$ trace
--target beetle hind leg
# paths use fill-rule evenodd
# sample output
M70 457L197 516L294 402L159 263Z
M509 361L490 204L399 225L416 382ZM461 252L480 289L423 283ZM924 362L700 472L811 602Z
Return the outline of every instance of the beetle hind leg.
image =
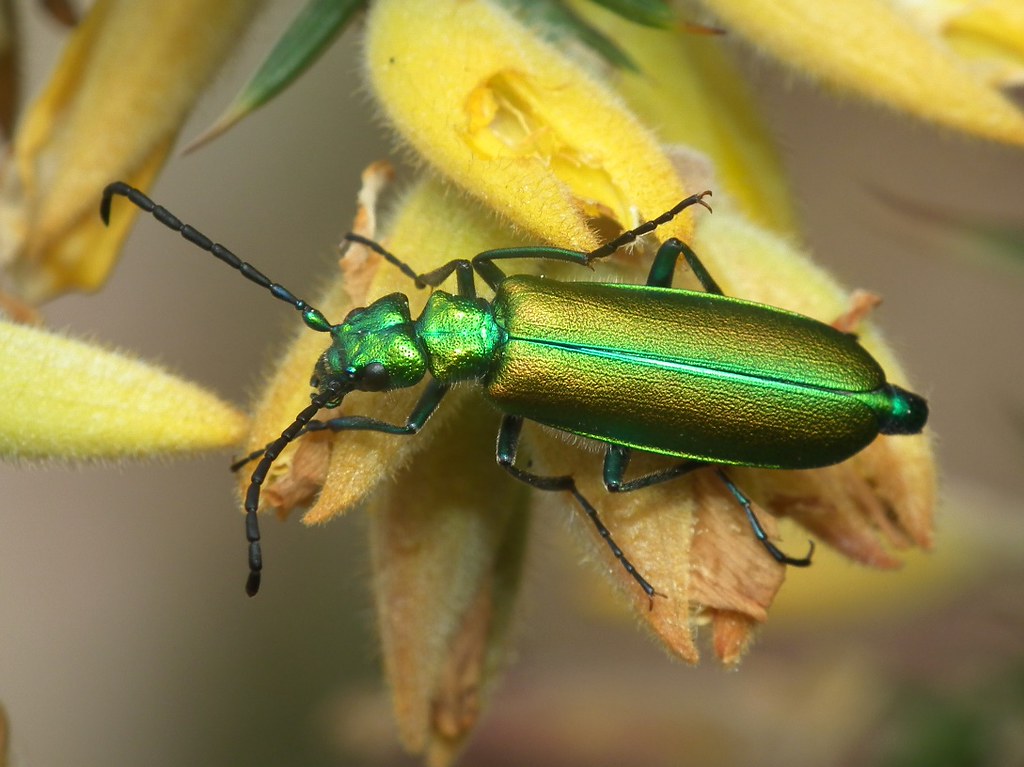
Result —
M662 596L638 571L612 537L611 533L601 520L595 507L580 493L572 476L568 475L556 476L543 476L525 470L515 465L517 450L524 418L519 416L505 415L502 420L498 436L496 454L497 463L514 478L538 490L567 492L571 494L593 523L602 539L606 542L613 554L629 575L633 577L646 594L652 608L654 596Z
M722 481L744 509L749 523L757 539L772 556L775 560L781 564L799 567L806 567L811 564L815 546L814 541L809 541L810 547L807 555L802 558L794 558L787 555L783 552L769 540L767 534L753 510L751 501L728 477L722 469L716 469L716 472Z
M603 470L603 482L608 492L615 493L631 492L683 476L708 465L708 464L693 460L685 460L672 465L665 469L649 473L629 481L622 481L631 457L632 451L628 448L616 445L610 445L605 455Z

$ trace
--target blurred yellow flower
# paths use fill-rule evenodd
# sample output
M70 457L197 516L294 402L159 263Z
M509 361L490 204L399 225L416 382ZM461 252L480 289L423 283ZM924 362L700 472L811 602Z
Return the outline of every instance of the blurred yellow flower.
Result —
M98 0L69 41L59 66L43 92L22 117L0 175L0 264L9 270L15 293L34 304L71 290L95 290L104 282L135 217L127 212L106 229L95 214L101 190L111 180L122 179L147 189L163 165L179 130L204 85L232 49L259 4L256 0L226 0L212 4L191 0L169 3L158 0Z
M1019 75L1024 33L1020 4L1013 0L966 2L895 0L845 0L841 2L811 2L807 0L699 0L731 32L736 33L807 77L839 92L849 92L937 124L983 138L1019 145L1024 144L1024 114L991 84L1006 85ZM988 62L989 72L984 77L971 66L980 54ZM967 62L959 53L971 48L972 60Z
M0 320L0 352L4 361L0 384L0 458L77 461L131 458L215 449L238 444L248 423L244 415L196 385L133 358L40 329Z
M0 264L6 267L19 302L5 297L2 311L12 319L35 320L30 305L70 290L94 290L104 282L134 217L127 208L106 228L97 213L103 186L119 176L146 187L163 165L179 129L206 82L225 57L259 3L247 0L216 3L98 0L70 39L58 68L45 89L21 119L0 173ZM131 357L45 331L3 321L0 331L4 365L0 378L0 453L4 458L79 461L149 456L223 448L237 443L247 422L241 413L199 387Z

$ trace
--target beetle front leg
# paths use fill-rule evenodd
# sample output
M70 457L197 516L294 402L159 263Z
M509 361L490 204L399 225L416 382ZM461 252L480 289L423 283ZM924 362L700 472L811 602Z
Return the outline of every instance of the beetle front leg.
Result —
M322 421L312 421L306 426L302 433L328 430L334 432L354 430L373 431L398 435L412 435L417 433L437 408L441 400L450 387L435 380L430 380L420 399L406 420L405 425L399 425L364 416L343 416Z
M350 430L366 430L399 435L411 435L417 433L438 406L441 399L450 387L432 380L403 426L363 416L343 416L325 421L312 420L296 434L296 439L310 432L329 430L335 432ZM272 442L265 447L254 451L231 464L230 469L234 473L252 461L262 457Z
M417 288L432 287L437 287L455 271L457 276L458 295L469 298L476 298L476 293L473 268L470 262L464 259L455 259L427 273L418 274L407 263L400 259L374 240L351 232L344 235L345 240L363 245L378 254L412 280Z
M601 520L596 509L579 491L572 475L550 476L542 476L522 469L515 465L519 440L524 419L519 416L505 415L502 420L498 436L496 454L497 463L514 478L536 489L547 491L561 491L570 493L583 509L624 569L635 579L648 597L652 608L654 596L662 596L637 570L614 540L611 533Z

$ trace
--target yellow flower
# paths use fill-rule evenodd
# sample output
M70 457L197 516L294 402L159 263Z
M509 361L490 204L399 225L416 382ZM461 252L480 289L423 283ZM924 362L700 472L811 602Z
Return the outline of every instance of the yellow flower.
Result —
M845 0L841 2L809 2L805 0L700 0L730 32L740 35L801 73L837 91L853 93L929 121L984 138L1019 145L1024 144L1024 117L1016 106L989 84L1007 85L1019 79L1024 48L1024 23L1020 4L1014 0L984 0L980 2L885 0Z
M257 4L249 0L236 0L215 4L99 0L72 36L57 69L44 91L21 119L0 178L0 263L8 269L16 294L29 304L1 295L3 312L12 319L36 320L30 305L69 290L93 290L102 284L133 221L135 209L126 205L106 228L97 213L102 189L111 181L121 177L147 187L163 164L179 129L205 83L224 58ZM5 360L0 378L0 455L9 459L87 461L194 452L235 445L246 426L246 417L204 389L129 356L39 329L4 321L0 325L0 349ZM202 15L202 33L197 33L196 18Z
M135 218L128 210L106 229L95 215L100 193L106 184L119 178L146 189L164 164L178 131L207 80L216 71L258 5L254 0L228 0L211 4L190 0L168 3L157 0L98 0L69 42L54 77L20 121L0 183L0 263L10 271L16 293L34 304L70 290L94 290L102 285Z
M596 278L641 283L656 243L675 235L691 241L726 293L793 309L858 332L895 382L907 383L874 331L850 319L861 314L849 297L784 240L748 220L753 217L782 232L792 227L788 208L772 200L780 187L774 159L737 86L727 94L695 88L679 122L693 121L699 151L668 151L599 76L540 41L498 4L452 0L378 0L370 11L365 52L368 77L388 119L430 169L399 205L383 244L419 273L490 248L545 243L585 251L659 214L693 191L714 187L716 213L682 216L600 263ZM523 549L527 493L493 465L498 417L480 406L471 386L453 390L426 427L413 438L363 431L309 435L286 450L267 481L264 502L283 513L314 500L303 521L317 525L367 499L371 509L376 595L384 658L404 742L436 765L449 763L472 729L500 658L507 617L514 600ZM711 471L631 493L608 495L601 485L599 456L528 425L521 453L538 474L573 475L583 495L594 502L613 537L662 596L649 600L617 561L578 506L579 528L595 558L645 623L673 653L691 662L698 658L692 632L701 623L711 623L716 655L727 664L738 661L782 583L786 569L768 556L744 524L742 508ZM790 515L854 559L884 567L897 562L888 549L930 545L934 476L926 436L882 438L850 461L823 470L795 472L734 471L736 479L769 513ZM427 297L396 269L360 246L352 247L317 305L332 320L388 292L408 293L415 317ZM310 362L323 351L323 336L306 331L290 349L256 411L249 447L257 449L273 439L308 402ZM343 410L399 424L413 411L419 390L346 396ZM592 279L578 267L526 262L521 266L570 279ZM637 455L636 475L665 464ZM757 171L745 184L739 158L750 158ZM772 516L761 515L770 535L776 534ZM678 74L693 84L696 70ZM682 269L676 283L688 286Z
M0 380L0 457L8 459L54 459L75 461L132 458L215 449L237 444L247 425L244 415L198 386L135 359L40 329L0 320L0 354L5 362Z

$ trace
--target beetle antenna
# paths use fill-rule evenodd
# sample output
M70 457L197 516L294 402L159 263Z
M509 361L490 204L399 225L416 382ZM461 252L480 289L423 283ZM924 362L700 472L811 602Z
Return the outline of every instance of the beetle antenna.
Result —
M246 514L246 536L249 543L249 551L248 555L250 571L246 585L246 592L250 597L255 596L260 587L262 566L261 538L258 517L259 500L261 488L273 464L285 447L297 437L320 409L339 398L340 389L336 387L327 389L314 395L310 405L303 409L277 439L267 445L262 451L262 457L252 474L245 498L244 507Z
M238 271L249 280L265 288L275 297L291 305L302 314L303 320L308 327L319 332L329 332L331 325L321 312L297 297L281 285L273 282L257 269L220 244L216 243L193 227L184 223L162 206L158 205L141 191L121 181L109 184L104 190L99 212L104 223L109 225L111 202L114 195L124 196L137 207L153 216L158 221L178 233L186 240L214 256Z
M230 472L236 472L252 461L263 456L269 446L269 442L268 445L256 450L232 463L229 468Z
M600 247L586 254L588 263L593 260L609 256L620 248L633 242L643 235L655 230L660 226L670 221L687 208L696 204L701 205L711 211L711 206L702 198L713 195L709 189L701 193L692 195L681 201L664 213L655 218L641 224L637 227L622 233L621 235Z
M371 239L355 233L350 232L343 235L344 240L365 246L382 257L397 268L414 282L418 288L423 288L427 285L421 281L420 276L406 263L391 253L380 244Z

